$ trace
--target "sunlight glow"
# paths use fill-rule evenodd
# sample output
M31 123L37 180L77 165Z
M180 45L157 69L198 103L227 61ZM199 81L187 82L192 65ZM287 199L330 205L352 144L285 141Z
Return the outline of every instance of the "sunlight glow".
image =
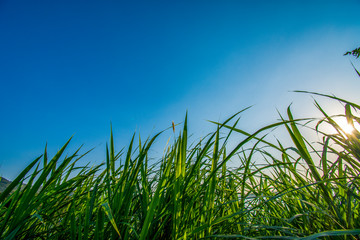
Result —
M355 125L354 123L355 128L350 124L349 124L345 118L340 118L336 120L336 122L344 132L344 133L348 134L352 134L356 127L358 130L359 125L355 123Z

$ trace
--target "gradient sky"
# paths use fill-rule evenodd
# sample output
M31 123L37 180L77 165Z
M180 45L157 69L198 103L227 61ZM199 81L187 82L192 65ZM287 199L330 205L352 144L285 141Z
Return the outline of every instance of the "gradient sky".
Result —
M342 53L360 46L360 21L357 13L360 8L360 1L216 1L212 0L172 1L68 0L60 1L36 0L32 1L0 0L0 176L12 179L32 160L43 152L46 142L52 155L74 134L71 149L84 144L84 149L97 148L86 160L98 163L105 159L104 150L112 122L118 150L127 144L135 131L146 137L171 126L171 122L182 123L187 109L189 114L189 131L200 137L215 127L205 120L220 121L247 106L254 105L244 116L240 124L246 129L255 129L278 118L276 109L283 110L292 102L294 111L302 114L311 113L308 107L312 100L310 96L289 92L293 90L306 90L332 94L360 103L360 81L356 77L349 60L359 65L354 58L344 57ZM160 142L167 141L165 136Z

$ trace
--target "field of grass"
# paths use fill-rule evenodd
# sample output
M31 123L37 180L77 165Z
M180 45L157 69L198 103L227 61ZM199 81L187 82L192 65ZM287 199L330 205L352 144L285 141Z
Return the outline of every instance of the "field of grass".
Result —
M293 239L360 239L360 132L355 128L352 132L344 131L337 123L336 118L345 118L351 124L360 124L360 119L356 114L360 109L360 105L332 96L316 94L344 105L344 112L338 116L329 116L318 103L314 103L324 117L320 119L295 119L289 106L286 116L282 116L280 120L253 133L247 133L238 126L241 111L221 123L214 123L218 129L197 142L188 142L187 117L177 138L166 149L162 158L156 161L150 161L150 149L160 133L145 140L132 138L128 147L116 153L112 133L106 151L106 162L99 165L78 166L77 161L87 156L79 151L63 156L69 142L64 145L55 156L49 157L46 151L21 172L0 196L0 239L201 239L251 239L260 238ZM292 142L271 141L267 134L275 128L284 128ZM320 142L304 136L303 131L310 128L319 136ZM334 131L325 132L321 130L325 124ZM230 162L238 162L235 168Z

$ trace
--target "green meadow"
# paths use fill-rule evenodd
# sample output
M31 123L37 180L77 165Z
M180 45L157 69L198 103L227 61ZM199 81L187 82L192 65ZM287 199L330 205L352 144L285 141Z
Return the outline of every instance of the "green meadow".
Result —
M314 106L323 117L298 119L290 107L274 122L253 132L243 131L239 119L246 113L246 108L222 122L213 122L215 131L194 142L189 140L188 123L187 115L182 123L164 130L176 133L176 137L169 142L161 158L154 161L151 154L154 143L163 132L142 140L134 135L125 149L115 144L111 130L104 163L95 165L91 162L85 166L80 165L88 155L79 148L76 152L67 153L69 141L53 156L49 156L45 147L44 153L29 164L0 195L0 239L182 239L360 239L360 127L360 118L357 114L360 110L360 105L334 96L317 93L302 92L304 96L311 94L316 98L327 98L329 105L341 105L344 109L336 115L329 115L323 106L315 101ZM274 129L286 132L288 140L284 141L272 136ZM342 118L348 125L348 131L337 120ZM359 49L347 53L359 57ZM311 130L312 134L303 134Z

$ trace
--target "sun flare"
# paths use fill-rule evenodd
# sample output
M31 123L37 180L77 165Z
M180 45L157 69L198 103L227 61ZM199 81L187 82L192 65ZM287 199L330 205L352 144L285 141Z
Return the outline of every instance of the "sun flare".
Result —
M349 124L345 118L340 118L342 119L337 119L336 122L340 127L343 131L344 133L348 134L352 134L354 132L355 128L350 124Z

